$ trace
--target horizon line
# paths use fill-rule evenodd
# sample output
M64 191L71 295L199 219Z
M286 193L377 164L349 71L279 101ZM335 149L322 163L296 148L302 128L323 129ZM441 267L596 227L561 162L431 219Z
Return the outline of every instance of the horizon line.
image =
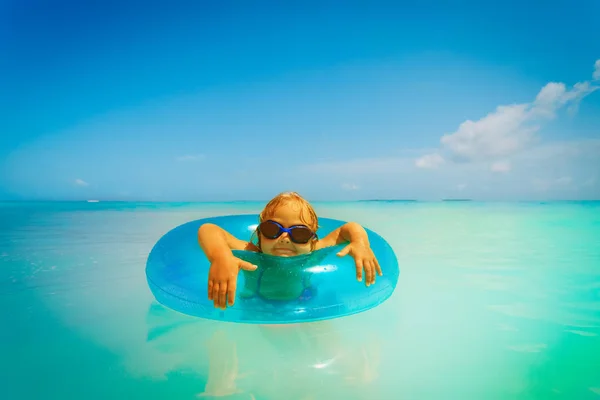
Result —
M505 199L459 199L445 198L443 199L366 199L344 200L311 200L310 203L369 203L367 202L376 203L394 202L399 203L431 203L454 202L458 203L479 202L500 202L504 203L521 202L599 202L600 198L596 199L511 199L513 200ZM259 200L146 200L142 199L134 200L119 200L113 199L109 200L95 199L15 199L10 200L6 199L0 199L0 203L92 203L90 204L99 203L262 203L267 202L271 199Z

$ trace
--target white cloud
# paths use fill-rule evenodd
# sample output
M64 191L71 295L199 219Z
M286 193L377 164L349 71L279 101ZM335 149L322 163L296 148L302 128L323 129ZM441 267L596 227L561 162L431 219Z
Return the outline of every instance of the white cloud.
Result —
M429 154L423 156L419 158L415 161L415 165L420 168L436 168L445 162L444 161L443 157L437 153Z
M493 172L508 172L511 170L511 166L510 162L506 161L497 161L499 162L492 163L489 169Z
M84 186L89 186L89 183L81 179L78 178L74 180L74 182L76 185L86 187Z
M568 91L564 83L559 83L551 82L546 85L538 94L530 110L530 119L541 118L546 118L551 119L555 117L557 111L561 108L567 105L571 107L577 107L580 101L586 96L598 89L599 87L594 86L589 82L584 82L576 83L571 90Z
M197 154L193 155L186 155L180 156L176 158L177 161L182 162L198 161L203 159L206 157L202 154Z
M531 103L504 105L499 106L492 112L477 121L468 120L459 125L458 130L452 133L443 135L440 141L443 147L449 154L450 158L459 161L474 162L487 160L492 161L509 157L519 153L537 143L538 139L537 134L543 122L555 118L556 114L561 108L568 107L572 113L582 99L600 88L589 81L576 83L570 90L562 83L550 82L543 87ZM600 63L596 62L595 79L598 75ZM421 159L416 161L426 164L425 160Z
M436 199L454 196L458 193L467 198L494 199L520 199L559 198L598 198L600 194L596 171L600 171L600 138L541 143L537 146L525 149L510 160L504 159L465 163L447 163L434 174L416 165L415 156L419 151L422 156L431 155L431 149L421 149L403 153L397 157L377 158L361 158L325 161L315 164L300 165L281 172L283 181L304 179L303 184L310 188L317 175L320 182L319 194L327 192L337 195L338 182L347 182L349 188L352 182L369 182L369 195L374 197ZM510 170L518 171L518 174L506 174Z
M494 112L475 122L469 120L462 123L456 132L442 136L441 143L451 154L452 158L468 161L479 161L487 159L508 156L523 149L533 142L538 127L527 125L528 116L527 111L528 105L513 105L509 106L499 106Z
M538 165L546 170L551 165L557 166L557 160L563 160L568 164L575 162L583 162L588 168L597 168L600 157L600 139L582 139L584 140L560 141L542 143L538 146L526 149L521 153L515 156L512 161L504 159L490 162L484 160L480 162L464 163L450 163L439 172L451 174L457 172L461 174L468 173L514 169L518 166L527 168ZM412 150L409 155L401 155L397 157L370 158L370 157L339 160L323 161L316 163L304 164L281 172L287 179L290 175L305 174L312 176L317 173L322 177L339 178L347 182L353 177L365 177L374 179L378 177L387 178L396 175L409 176L420 171L419 165L415 162L414 153L421 152L422 156L417 160L440 160L437 155L430 154L431 149Z
M342 184L342 189L347 190L358 190L359 188L359 186L353 183L346 183Z
M596 61L594 66L593 79L596 80L600 80L600 59Z

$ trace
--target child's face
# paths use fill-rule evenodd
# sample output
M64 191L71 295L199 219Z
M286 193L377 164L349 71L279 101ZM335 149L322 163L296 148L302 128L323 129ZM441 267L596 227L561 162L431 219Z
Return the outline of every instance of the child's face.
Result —
M278 237L274 239L270 239L259 233L261 242L261 249L263 253L276 256L289 257L309 253L311 250L311 241L305 244L294 243L290 238L288 233L284 232ZM272 220L287 228L300 225L306 226L313 230L311 221L303 221L301 218L301 205L290 202L279 205L272 214L265 217L265 220Z

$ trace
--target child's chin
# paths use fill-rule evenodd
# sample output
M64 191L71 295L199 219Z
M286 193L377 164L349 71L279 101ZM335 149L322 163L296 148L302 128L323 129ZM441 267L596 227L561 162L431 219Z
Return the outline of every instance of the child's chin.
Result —
M273 255L279 257L292 257L296 255L297 254L287 253L275 253L271 255Z
M273 251L275 252L271 252L271 255L279 257L292 257L297 255L297 253L289 251Z

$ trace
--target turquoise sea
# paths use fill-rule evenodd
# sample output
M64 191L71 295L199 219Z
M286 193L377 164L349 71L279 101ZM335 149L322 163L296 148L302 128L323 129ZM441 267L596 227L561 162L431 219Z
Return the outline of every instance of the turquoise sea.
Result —
M389 301L371 311L321 323L286 326L261 326L210 321L185 316L158 305L147 287L144 270L146 258L157 239L175 226L198 218L236 213L258 213L263 203L216 203L0 202L0 399L190 399L199 398L281 400L352 399L394 400L595 399L600 398L600 202L510 203L446 202L380 202L314 203L320 216L358 222L384 236L395 250L401 269L398 287Z

